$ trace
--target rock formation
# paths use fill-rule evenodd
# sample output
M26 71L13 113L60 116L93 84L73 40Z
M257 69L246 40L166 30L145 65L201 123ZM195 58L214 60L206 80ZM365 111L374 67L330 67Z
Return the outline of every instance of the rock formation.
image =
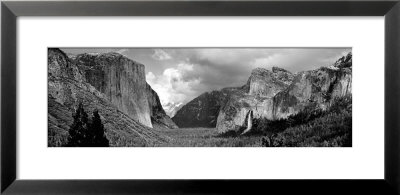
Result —
M74 58L74 62L84 74L86 81L106 96L108 100L120 110L133 119L138 121L144 125L152 127L153 123L158 123L169 128L178 128L165 113L161 105L157 93L146 83L145 76L145 66L126 57L117 53L105 53L103 54L82 54L78 55Z
M245 119L249 112L253 110L252 115L258 118L261 117L268 117L272 115L272 97L287 87L288 87L293 79L293 75L288 71L274 66L271 71L261 68L257 68L253 70L246 84L242 87L230 88L225 88L219 91L213 91L209 93L205 93L196 98L181 108L173 118L174 122L180 127L216 127L221 133L229 130L238 130L245 125Z
M229 131L245 131L248 126L248 122L254 118L265 118L273 120L284 118L297 113L307 107L312 107L326 109L336 97L351 95L352 71L352 54L351 53L339 59L331 67L322 67L316 70L305 71L293 74L288 71L281 68L274 67L270 70L259 68L253 70L246 84L222 95L224 90L205 93L191 101L182 108L173 119L178 126L187 127L201 126L206 127L216 127L219 133L223 133ZM218 117L215 124L215 116Z
M150 116L150 108L147 99L147 84L145 80L144 65L135 62L117 53L106 53L97 55L85 54L77 55L75 59L75 63L83 72L87 82L93 86L107 97L107 99L121 111L125 113L132 118L149 127L152 127Z
M246 124L246 120L245 120L249 113L252 113L252 117L257 118L273 118L273 97L280 92L288 87L294 78L293 74L286 70L273 66L272 71L261 68L257 68L253 70L245 86L242 87L242 93L236 93L231 95L228 100L222 108L219 113L216 126L219 132L223 133L231 130L238 131L242 129Z
M325 109L329 106L336 97L340 97L348 95L351 95L352 75L351 67L341 68L329 68L323 67L316 70L302 72L297 74L292 84L285 90L277 94L274 98L274 110L273 117L274 119L285 118L302 110L307 106L314 106L318 108Z
M249 95L257 96L262 97L267 97L269 98L275 96L279 92L286 88L292 82L293 78L293 74L286 70L281 68L273 67L272 71L262 68L257 68L253 70L247 83L244 88Z
M178 127L166 113L163 108L160 102L159 96L157 94L151 87L151 86L147 84L147 94L150 111L150 115L151 119L153 125L160 125L167 128L178 128Z
M156 94L145 81L144 76L144 66L122 57L118 54L88 55L84 58L78 56L74 59L70 59L65 53L58 49L48 49L48 146L61 146L65 144L67 139L69 126L72 124L72 115L79 102L83 103L85 110L91 114L94 110L98 110L106 129L106 135L110 142L110 146L143 146L168 141L168 138L159 134L154 132L149 126L151 126L151 118L158 115L160 105ZM133 98L137 98L137 102L131 102ZM132 95L132 97L128 97L125 93ZM90 63L82 63L85 60ZM148 95L149 91L154 94ZM132 75L132 79L127 78ZM139 105L139 102L145 105ZM134 87L138 87L137 91Z
M225 88L219 91L207 92L202 94L185 105L179 110L178 110L176 114L172 119L180 128L185 127L215 127L217 122L217 117L221 106L225 103L227 98L233 93L240 89L236 88Z
M351 65L352 63L352 54L350 53L346 56L341 58L330 67L322 67L316 70L306 71L298 73L294 75L287 71L282 69L274 68L270 71L258 68L253 71L248 82L244 88L248 89L248 93L231 96L225 105L219 112L217 126L218 131L222 133L228 131L240 131L245 125L246 121L246 117L251 110L254 118L265 118L273 120L284 118L297 113L307 107L313 106L316 108L326 109L336 97L351 95L352 71Z

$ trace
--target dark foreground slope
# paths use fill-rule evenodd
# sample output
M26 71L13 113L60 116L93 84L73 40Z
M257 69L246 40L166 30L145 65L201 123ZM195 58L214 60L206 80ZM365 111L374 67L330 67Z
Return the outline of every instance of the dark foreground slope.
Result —
M267 135L262 140L262 146L273 147L352 147L352 100L351 96L346 96L344 97L336 98L332 101L332 105L327 110L315 109L306 109L294 115L289 116L288 118L272 121L264 118L255 120L253 122L253 130L251 134Z

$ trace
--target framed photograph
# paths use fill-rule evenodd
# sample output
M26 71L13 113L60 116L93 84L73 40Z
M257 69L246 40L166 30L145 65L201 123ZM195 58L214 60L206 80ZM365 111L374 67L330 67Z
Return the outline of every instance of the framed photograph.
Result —
M302 192L310 194L372 193L387 194L400 194L399 165L399 111L399 44L400 6L397 0L383 1L102 1L2 1L1 6L1 100L1 193L12 194L30 193L49 194L86 194L90 193L117 194L170 193L197 194L256 193L262 191L290 194Z

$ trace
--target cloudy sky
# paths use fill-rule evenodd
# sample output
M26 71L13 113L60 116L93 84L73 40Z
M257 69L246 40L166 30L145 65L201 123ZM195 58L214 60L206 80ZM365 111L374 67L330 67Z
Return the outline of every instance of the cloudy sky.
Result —
M351 48L129 48L125 49L117 48L96 48L92 49L84 48L62 48L63 51L70 54L89 53L117 52L145 65L146 69L146 80L159 95L163 105L170 103L186 103L203 93L207 91L217 90L226 87L241 86L245 84L253 68L260 67L270 69L274 66L281 67L294 73L299 71L316 69L322 66L329 66L342 56L351 51Z

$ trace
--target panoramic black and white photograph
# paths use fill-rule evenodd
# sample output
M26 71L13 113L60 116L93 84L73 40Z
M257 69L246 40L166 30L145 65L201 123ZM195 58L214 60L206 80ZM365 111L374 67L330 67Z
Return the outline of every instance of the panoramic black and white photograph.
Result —
M352 48L306 48L223 48L82 48L48 48L48 147L352 147Z

